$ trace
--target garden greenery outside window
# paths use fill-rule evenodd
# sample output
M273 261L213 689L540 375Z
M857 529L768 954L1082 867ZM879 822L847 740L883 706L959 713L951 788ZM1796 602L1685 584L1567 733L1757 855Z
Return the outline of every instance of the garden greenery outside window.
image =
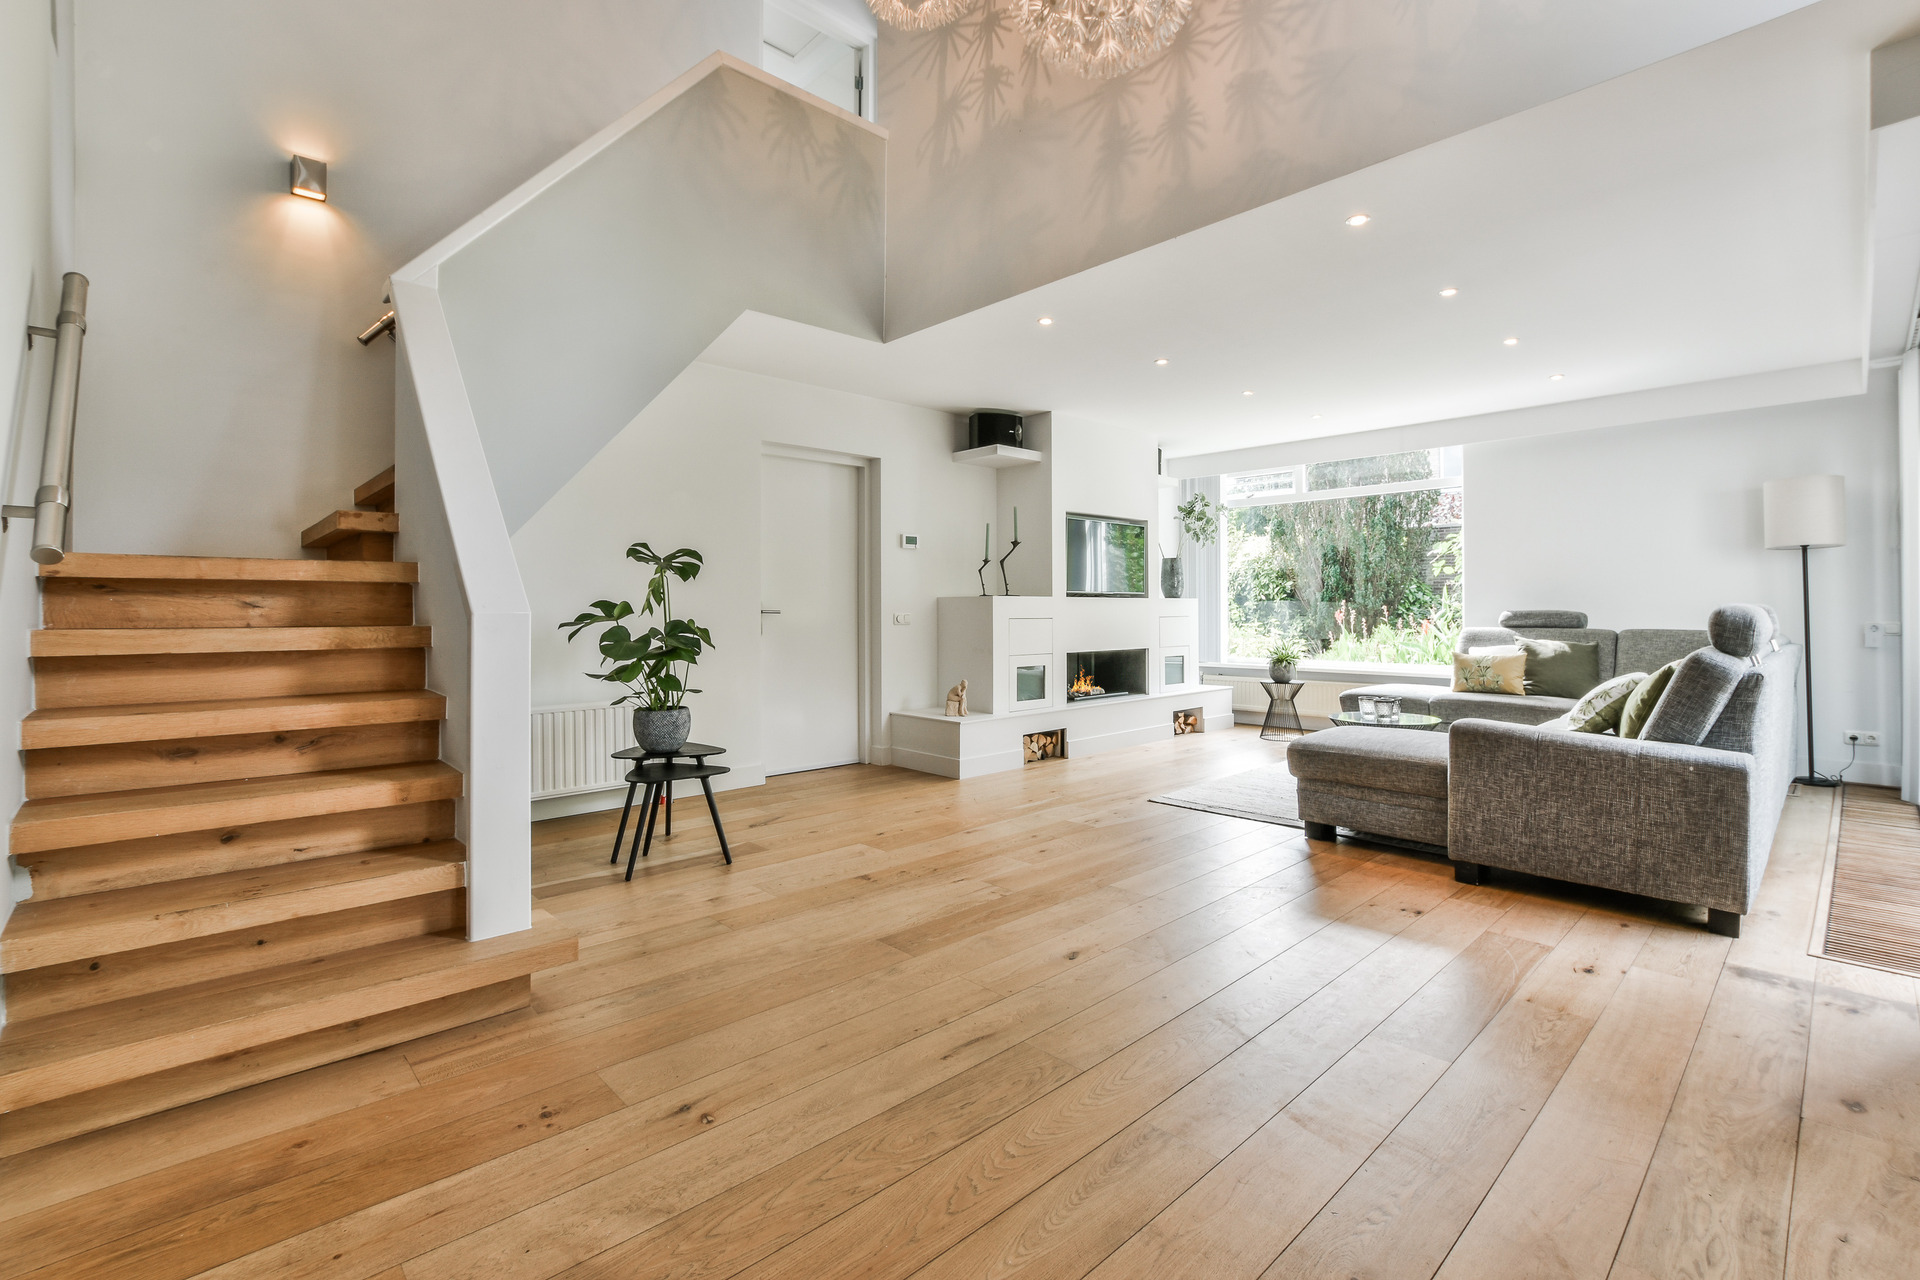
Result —
M1462 449L1453 447L1289 467L1221 477L1223 555L1216 604L1225 609L1225 661L1263 666L1276 642L1289 641L1307 659L1356 664L1447 664L1460 630L1464 576Z

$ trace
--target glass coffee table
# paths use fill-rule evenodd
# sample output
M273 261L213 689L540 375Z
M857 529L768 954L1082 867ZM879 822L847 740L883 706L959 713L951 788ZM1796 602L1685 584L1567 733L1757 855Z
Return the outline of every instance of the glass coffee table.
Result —
M1359 712L1341 711L1330 718L1337 724L1424 730L1429 731L1443 723L1439 717L1415 713L1402 713L1397 719L1383 720L1372 715Z

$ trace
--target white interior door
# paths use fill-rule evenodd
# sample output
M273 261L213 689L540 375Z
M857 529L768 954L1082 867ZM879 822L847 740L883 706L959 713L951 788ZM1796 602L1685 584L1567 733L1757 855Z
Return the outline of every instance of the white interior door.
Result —
M766 454L762 459L761 634L763 757L769 776L854 763L859 759L860 660L859 637L859 556L861 469L848 465Z

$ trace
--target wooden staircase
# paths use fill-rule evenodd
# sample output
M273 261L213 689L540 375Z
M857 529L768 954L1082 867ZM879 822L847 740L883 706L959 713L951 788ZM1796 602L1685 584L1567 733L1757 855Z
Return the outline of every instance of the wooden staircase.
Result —
M355 509L336 511L307 529L302 536L302 547L326 550L329 560L368 561L391 561L398 520L394 504L394 468L390 468L357 488L354 494Z
M542 912L531 931L476 943L464 941L466 849L452 837L462 774L437 759L445 698L424 688L428 629L412 625L416 566L393 561L392 470L355 492L373 511L338 511L302 537L328 561L77 555L41 569L44 628L31 637L37 709L23 723L26 800L12 822L12 853L32 883L0 937L8 1021L0 1033L0 1156L524 1006L533 972L574 959L577 941Z

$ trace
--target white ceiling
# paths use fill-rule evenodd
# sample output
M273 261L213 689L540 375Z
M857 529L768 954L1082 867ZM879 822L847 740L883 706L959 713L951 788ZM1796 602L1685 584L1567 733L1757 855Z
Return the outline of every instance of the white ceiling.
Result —
M882 345L756 314L745 315L705 353L709 362L956 412L984 406L1062 413L1154 434L1171 456L1195 455L1701 383L1738 387L1743 380L1851 360L1867 357L1876 240L1883 272L1906 277L1896 305L1885 287L1872 324L1883 332L1910 314L1920 243L1888 209L1920 210L1920 173L1885 195L1875 227L1868 122L1868 52L1920 22L1920 0L1826 0L1753 29ZM1343 225L1354 211L1372 216L1364 228Z

